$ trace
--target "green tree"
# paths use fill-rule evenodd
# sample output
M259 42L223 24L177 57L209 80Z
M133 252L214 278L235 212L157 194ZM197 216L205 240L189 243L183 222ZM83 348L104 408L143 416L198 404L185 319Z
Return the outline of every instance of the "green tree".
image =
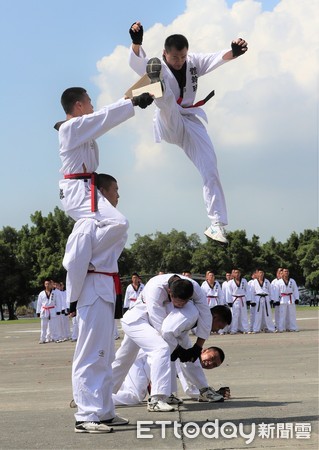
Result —
M17 251L19 244L19 234L13 227L4 227L0 234L0 273L1 285L0 302L2 307L5 303L7 306L10 320L16 319L15 312L17 306L24 305L28 300L28 295L25 288L27 282L25 269L19 261L17 257ZM1 318L3 321L3 310L1 306Z
M319 231L305 230L303 234L300 237L300 243L299 247L296 252L297 259L302 270L302 273L305 280L305 287L314 291L317 292L319 291Z

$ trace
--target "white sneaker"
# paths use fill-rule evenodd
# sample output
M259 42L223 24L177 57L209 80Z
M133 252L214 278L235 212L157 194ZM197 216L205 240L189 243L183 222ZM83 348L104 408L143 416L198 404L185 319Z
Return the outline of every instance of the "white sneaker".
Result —
M113 431L113 429L104 424L100 422L96 422L90 421L92 422L87 422L83 421L85 422L76 422L74 431L77 433L93 433L98 434L105 433L109 433Z
M226 233L224 227L220 225L211 225L204 233L206 236L214 240L227 244L228 242L226 238Z
M161 400L159 400L154 402L150 402L152 401L148 400L147 409L151 412L168 412L175 411L175 408L169 405L168 403Z
M213 389L210 387L206 387L208 388L204 388L200 389L199 403L200 402L223 402L224 400L223 396L219 394Z
M183 400L177 397L173 394L172 394L168 397L167 402L170 405L179 405L183 404Z

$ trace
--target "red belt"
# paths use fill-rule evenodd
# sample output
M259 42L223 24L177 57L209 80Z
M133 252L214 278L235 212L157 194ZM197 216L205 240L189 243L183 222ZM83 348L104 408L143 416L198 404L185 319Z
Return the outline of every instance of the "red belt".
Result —
M290 293L281 293L281 296L289 296L289 301L291 305L292 302L292 295L294 294Z
M91 212L96 212L97 210L97 175L96 171L91 173L82 173L68 174L64 175L64 179L90 179L91 181Z
M119 273L113 273L97 271L92 270L88 270L88 274L100 274L113 277L114 284L115 288L115 291L117 295L122 294L122 290L121 285Z
M55 308L55 306L42 306L43 309L47 310Z
M204 99L199 101L193 105L187 106L181 106L184 108L189 108L198 107L202 106L215 95L215 91L214 90L210 92ZM180 106L183 99L183 97L179 97L177 101L177 102Z

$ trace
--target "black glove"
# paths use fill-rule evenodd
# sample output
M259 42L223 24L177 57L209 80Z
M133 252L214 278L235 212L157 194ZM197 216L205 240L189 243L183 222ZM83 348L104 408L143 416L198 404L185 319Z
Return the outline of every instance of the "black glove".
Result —
M60 312L55 313L58 315L59 315L62 313Z
M179 357L181 362L194 362L200 357L202 350L202 348L195 343L192 348L185 350Z
M37 317L39 318L40 317L40 313L37 313Z
M173 352L172 351L171 357L171 361L176 361L181 355L183 356L187 350L182 347L179 345L177 345L177 346Z
M232 54L234 58L242 55L246 52L247 48L247 43L246 45L242 45L235 43L237 42L232 42L231 44Z
M280 306L280 301L276 301L278 302L274 302L275 307L276 306Z
M297 305L299 304L299 300L297 298L295 301L296 306Z
M151 104L154 100L154 98L148 93L144 93L140 95L132 98L132 102L134 106L138 106L143 109L144 109Z
M251 308L252 307L255 307L257 305L255 304L257 303L254 302L250 303Z
M216 391L216 392L224 397L224 399L229 399L230 397L230 389L227 385L227 387L222 387Z
M70 305L69 311L70 313L74 313L76 312L77 302L76 300L75 302L71 302Z
M143 40L143 26L140 26L140 27L139 31L134 31L133 32L132 27L136 22L134 22L131 26L129 30L129 33L131 37L133 45L134 44L136 44L141 45Z
M233 303L228 303L228 305L231 309L233 305Z

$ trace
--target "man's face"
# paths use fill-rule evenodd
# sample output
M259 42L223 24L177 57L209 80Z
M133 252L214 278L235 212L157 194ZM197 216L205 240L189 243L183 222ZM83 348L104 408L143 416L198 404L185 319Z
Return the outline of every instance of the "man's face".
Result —
M118 203L119 196L118 191L118 186L117 182L112 181L110 187L107 189L106 189L102 187L101 186L100 191L105 198L110 202L113 207L116 207Z
M211 331L213 332L217 332L222 329L227 325L225 322L219 315L213 314L212 321L212 326Z
M240 271L236 269L237 270L233 270L232 272L232 276L235 280L239 280L241 275L241 272Z
M182 308L187 304L188 300L180 299L181 298L171 296L171 301L174 306L174 307L178 308Z
M218 351L211 349L204 349L201 354L200 358L201 366L205 369L212 369L220 366L221 364L221 360Z
M44 284L44 286L46 290L50 290L52 287L51 282L49 281L45 281Z
M206 277L206 279L210 285L213 285L215 280L215 276L214 273L210 272L209 272Z
M173 68L175 70L180 70L183 66L186 60L188 52L188 49L186 48L179 50L172 48L168 53L165 49L164 51L164 55L167 63L169 67Z
M87 93L85 93L84 95L83 93L83 98L82 100L77 102L79 105L81 109L82 114L90 114L94 112L94 109L91 102L91 99Z
M282 274L282 278L286 280L289 278L289 270L287 269L283 269Z

